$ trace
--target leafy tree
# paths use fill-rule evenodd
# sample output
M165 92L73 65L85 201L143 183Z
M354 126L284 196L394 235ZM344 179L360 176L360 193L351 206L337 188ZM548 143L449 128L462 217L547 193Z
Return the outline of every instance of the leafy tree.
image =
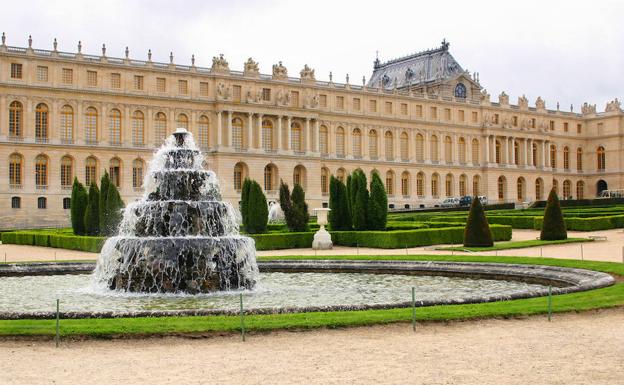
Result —
M346 187L343 183L332 175L330 178L330 194L329 207L331 210L329 213L329 222L332 230L339 231L344 231L351 230L351 217L348 208L348 200Z
M121 198L116 186L112 183L109 183L107 191L107 196L105 210L106 216L107 216L104 228L99 228L103 235L111 236L117 234L118 228L123 216L122 210L124 207L124 203Z
M362 170L359 169L354 172L352 178L352 193L354 196L354 200L352 206L352 222L354 230L362 231L368 229L367 216L369 194L367 188L367 182L365 174Z
M85 230L87 235L93 235L91 236L99 235L99 207L100 193L98 187L93 181L89 189L88 199L88 203L84 217Z
M540 238L542 240L560 240L567 239L567 234L566 225L562 213L559 200L554 189L552 189L549 194L544 214Z
M88 195L84 186L80 183L75 176L72 188L72 192L70 200L71 207L70 214L73 233L77 235L85 235L85 228L84 217L88 202Z
M367 226L369 230L385 230L387 221L387 211L388 203L386 191L382 181L377 172L373 172L370 187L370 196L368 201Z
M249 193L251 186L252 182L249 178L245 178L242 186L241 197L241 214L243 227L246 229L248 224L248 219L249 197Z
M299 184L295 184L291 196L293 220L291 221L293 226L290 230L296 232L302 232L309 231L309 224L308 226L309 218L308 206L305 200L305 193L303 189Z
M472 201L464 233L464 247L489 247L493 246L493 237L482 205L479 199L475 196Z
M268 208L266 198L259 184L255 181L251 181L248 196L248 207L246 231L252 234L263 233L267 231L268 213Z
M108 172L105 169L104 174L101 178L100 186L99 209L99 213L98 217L99 221L99 227L101 235L107 235L106 232L108 219L108 215L106 209L106 204L108 196L108 188L111 183Z

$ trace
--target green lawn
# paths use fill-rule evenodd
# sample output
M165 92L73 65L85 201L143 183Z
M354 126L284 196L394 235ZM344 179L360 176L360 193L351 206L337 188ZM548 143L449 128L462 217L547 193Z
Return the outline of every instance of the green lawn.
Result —
M452 251L468 251L472 252L501 250L526 248L569 243L591 242L594 239L584 238L570 238L563 240L554 240L550 241L538 240L514 241L501 242L495 243L495 245L491 247L466 247L462 246L437 248L437 250Z
M240 319L236 316L204 316L196 317L125 318L111 319L62 319L60 328L62 336L86 336L95 337L160 335L182 333L236 332L240 330ZM411 308L400 308L399 309L262 315L250 315L245 317L246 330L261 331L280 329L304 329L324 327L328 328L382 324L396 322L407 322L411 320ZM493 317L513 317L547 313L547 298L542 297L490 303L462 305L448 305L417 308L417 321L460 320ZM617 263L524 257L451 256L415 255L398 255L396 256L353 256L321 257L295 256L264 258L259 260L294 259L387 260L425 260L537 264L591 269L624 276L624 264ZM579 311L620 306L624 306L624 281L610 287L578 293L560 295L553 298L553 312ZM18 335L31 336L53 336L55 331L55 320L1 320L0 325L0 336ZM406 301L410 298L409 288L406 288Z

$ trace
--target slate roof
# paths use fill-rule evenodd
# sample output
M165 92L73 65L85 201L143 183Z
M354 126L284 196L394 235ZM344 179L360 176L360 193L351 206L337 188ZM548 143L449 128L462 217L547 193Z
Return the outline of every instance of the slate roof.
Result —
M439 82L454 77L464 72L462 68L448 51L449 43L444 40L439 48L420 52L383 63L380 63L378 59L374 61L374 71L368 83L369 87L381 87L387 89L393 89L396 81L396 87L400 89L425 83Z

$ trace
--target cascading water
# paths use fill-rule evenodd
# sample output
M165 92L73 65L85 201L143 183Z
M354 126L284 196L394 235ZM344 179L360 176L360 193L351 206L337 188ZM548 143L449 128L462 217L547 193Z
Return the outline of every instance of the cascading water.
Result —
M95 281L111 289L135 292L163 293L168 292L200 293L243 288L250 289L255 285L258 273L253 239L239 235L239 213L228 203L222 202L216 175L211 171L203 170L203 156L195 145L191 133L179 128L156 153L149 166L144 185L146 193L141 199L127 206L120 226L119 235L108 239L104 245L94 273Z

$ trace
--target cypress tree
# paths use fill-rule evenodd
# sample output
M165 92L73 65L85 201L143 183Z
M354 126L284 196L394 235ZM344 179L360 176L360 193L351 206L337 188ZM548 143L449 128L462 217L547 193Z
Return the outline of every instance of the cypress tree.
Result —
M249 178L245 178L242 186L241 197L241 211L242 223L245 230L246 230L248 223L248 217L249 197L249 193L251 185L251 181Z
M305 193L303 189L299 184L295 184L291 196L292 210L293 218L292 222L293 226L290 230L296 232L304 232L309 230L309 224L308 226L309 218L308 206L305 200Z
M89 189L88 199L88 203L84 217L85 229L87 235L93 235L91 236L99 235L99 204L100 194L97 186L93 181Z
M367 215L369 195L367 188L367 184L366 177L363 171L358 169L354 172L352 180L352 190L355 190L354 196L355 198L353 204L353 217L352 221L354 229L360 231L368 229L367 219Z
M354 199L353 190L353 177L350 175L348 175L346 181L346 193L347 209L347 213L349 216L349 222L352 223L353 215L353 203Z
M374 172L371 179L370 188L370 196L368 202L367 224L369 230L385 230L387 221L387 211L388 203L386 191L382 181L377 172Z
M98 218L99 220L99 227L101 235L107 235L106 230L108 227L108 217L106 209L106 204L108 196L108 188L110 184L110 179L107 171L105 169L104 174L101 178L100 187L99 212Z
M107 216L106 224L106 228L100 229L104 235L112 236L117 234L119 225L123 216L122 210L124 206L124 204L120 196L116 186L110 182L107 191L107 196L106 203L105 212Z
M256 181L252 181L249 189L248 198L248 207L253 209L248 210L248 222L246 230L249 233L254 234L266 232L268 219L268 208L266 198L260 186Z
M565 222L562 213L559 200L554 189L552 189L549 194L544 214L540 238L542 240L560 240L567 239L567 232Z
M288 185L281 180L280 182L279 195L279 200L280 206L284 214L286 224L290 231L295 226L294 222L293 205L291 199L290 190Z
M351 219L348 208L348 204L347 191L345 185L339 180L332 175L330 178L330 196L329 207L331 210L329 213L329 221L331 229L337 231L346 231L351 230Z
M75 235L85 235L85 228L84 217L88 202L88 195L86 190L75 176L72 188L72 192L70 200L71 207L70 214L73 232Z
M477 196L475 196L472 201L469 214L464 232L464 247L489 247L493 246L493 239L491 231L481 203Z

